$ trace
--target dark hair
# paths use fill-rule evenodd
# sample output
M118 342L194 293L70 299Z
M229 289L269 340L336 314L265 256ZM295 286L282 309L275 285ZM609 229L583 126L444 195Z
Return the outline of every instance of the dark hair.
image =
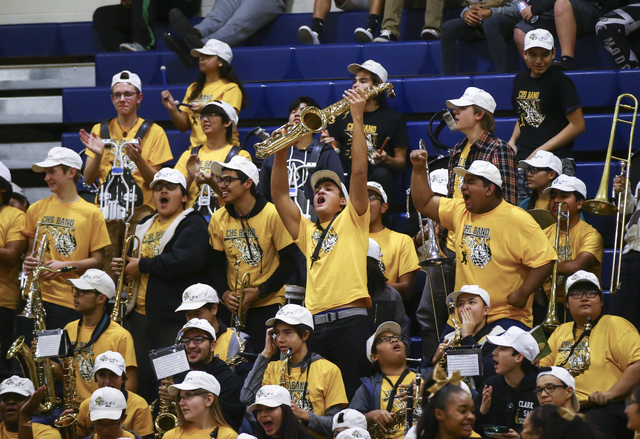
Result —
M531 361L524 357L523 353L523 358L521 364L520 362L520 367L523 372L526 373L533 367ZM521 353L517 351L513 348L512 347L513 351L512 356L516 356L517 355Z
M241 109L248 107L249 103L248 95L244 89L243 85L233 67L226 61L219 57L218 58L222 65L219 70L219 75L221 79L224 79L231 83L238 85L242 95ZM206 73L200 72L195 82L196 85L187 100L195 100L200 95L204 88L206 81Z
M315 107L320 108L320 106L317 101L316 101L312 98L308 96L300 96L292 102L289 106L289 114L299 107L301 103L307 104L307 106L311 106Z
M240 178L240 184L244 184L249 178L246 174L241 171L236 170L234 169L222 167L222 171L228 170L229 171L235 171L237 175L238 178ZM252 185L250 188L250 192L255 198L257 195L256 182L252 180Z
M480 124L484 131L489 131L490 133L494 133L496 129L495 119L492 113L485 109L477 105L472 105L473 110L475 115L483 112L483 116L480 120Z
M417 427L417 439L429 439L439 437L439 422L436 418L435 413L435 409L446 410L446 405L451 395L466 391L460 387L453 384L447 384L430 398L426 389L423 395L423 413L418 422ZM425 383L425 389L429 388L434 383L432 379L430 383Z
M547 405L539 406L529 413L527 417L532 427L540 437L540 439L599 439L603 437L598 428L584 416L579 414L575 414L564 408L560 408L554 405L548 404Z
M212 111L202 111L201 114L216 114L220 116L223 124L229 123L231 120L225 111L220 108L213 107ZM233 143L233 129L234 131L233 123L226 128L226 132L225 134L227 143Z
M526 207L526 210L530 210L535 208L535 205L539 197L538 191L534 190L529 198L529 200ZM548 172L552 172L556 173L554 179L558 177L558 173L550 168L540 168ZM526 176L527 171L525 168L524 172Z
M370 297L377 293L381 293L385 288L387 279L382 272L379 261L373 257L367 256L367 286Z
M275 432L283 439L293 439L300 438L304 436L312 435L313 434L298 421L292 410L289 406L283 404L280 406L282 414L282 418L279 432ZM254 432L258 439L272 439L272 437L267 434L258 421ZM258 417L256 414L256 420Z
M80 177L80 169L75 168L73 169L76 169L76 173L74 177L74 183L78 184ZM71 167L66 165L62 165L62 164L58 166L60 166L64 174L66 175L69 170L73 168Z
M302 324L292 325L281 320L277 319L276 319L274 323L274 328L276 323L281 322L279 323L284 323L292 327L292 328L300 338L304 338L305 332L309 331L309 337L312 335L314 330L309 326ZM307 341L308 343L308 338Z
M30 205L30 204L27 198L23 195L16 192L12 192L11 198L12 198L16 199L19 203L25 205L25 208L27 211Z
M0 189L3 190L2 195L2 204L4 205L8 205L12 197L14 197L16 194L13 193L13 189L11 183L3 178L1 176L0 179ZM25 196L24 198L23 196L24 200L26 200Z
M576 201L584 201L585 199L585 198L581 193L577 191L573 191L573 193L576 199Z
M486 178L481 176L477 176L483 181L484 187L486 187L489 185L494 185L495 189L494 190L494 194L495 194L497 198L503 198L503 195L502 188L493 182L492 182Z

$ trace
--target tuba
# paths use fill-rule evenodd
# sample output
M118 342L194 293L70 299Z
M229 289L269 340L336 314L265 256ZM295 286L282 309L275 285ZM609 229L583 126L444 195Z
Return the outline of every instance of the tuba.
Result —
M135 280L128 283L125 290L125 281L124 270L130 249L132 254L131 257L138 258L140 253L141 243L140 238L134 234L128 235L130 223L126 223L125 228L122 255L122 271L119 277L114 302L114 306L110 318L122 326L124 317L128 304L128 299L132 296Z
M321 110L312 106L305 107L300 114L301 121L297 124L288 123L275 130L267 140L254 145L257 158L263 159L273 154L279 150L286 148L297 143L301 138L310 133L318 133L324 130L328 124L333 124L338 116L345 114L350 110L350 105L347 99L343 99ZM366 100L375 96L386 90L388 96L392 98L396 96L391 83L386 82L377 85L369 89L365 93Z
M160 438L168 431L174 428L179 425L179 421L177 416L171 412L171 403L168 399L160 398L158 408L158 414L154 421L154 425L156 432L155 437ZM173 378L170 376L169 380L173 383Z
M63 381L63 406L65 410L74 410L74 413L63 414L53 422L59 431L63 439L75 439L77 435L77 412L79 408L77 401L78 395L76 389L76 381L74 360L73 356L63 358L63 368L64 372Z

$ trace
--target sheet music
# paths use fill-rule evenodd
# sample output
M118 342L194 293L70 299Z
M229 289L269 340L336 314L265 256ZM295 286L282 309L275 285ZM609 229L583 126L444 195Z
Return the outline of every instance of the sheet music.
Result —
M476 350L479 352L470 352L470 350L466 350L466 352L459 352L451 351L447 352L447 372L451 373L457 370L460 371L461 376L466 377L471 377L481 375L482 371L480 368L480 350Z
M62 330L48 330L39 332L36 347L36 358L43 358L58 357L60 353L60 349L63 332Z
M158 380L166 378L190 370L190 368L184 347L183 345L176 345L151 351L149 355Z

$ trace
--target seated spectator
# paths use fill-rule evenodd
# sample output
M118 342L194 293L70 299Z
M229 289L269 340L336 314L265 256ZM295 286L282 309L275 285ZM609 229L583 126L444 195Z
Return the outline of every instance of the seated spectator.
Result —
M168 33L163 34L168 47L175 52L182 52L203 47L207 41L213 39L221 41L231 46L235 46L247 39L265 25L285 12L285 0L216 0L211 9L201 22L193 27L183 12L176 7L169 12L169 21L176 33L183 38L179 39Z
M476 431L482 434L484 425L496 425L508 427L510 435L518 434L522 430L522 426L526 417L538 404L535 391L538 368L531 364L539 352L538 344L531 334L517 327L512 327L500 336L488 336L488 341L497 346L493 353L496 375L486 380L483 386L480 406L477 410L477 420Z
M530 160L519 160L519 167L527 177L527 182L531 195L520 202L519 206L526 210L537 209L542 209L549 210L550 204L550 196L549 192L544 192L546 188L550 187L552 183L558 176L562 174L562 163L560 159L552 153L544 150L538 150Z
M422 40L438 40L441 36L440 27L442 24L444 7L454 7L463 5L463 0L427 0L426 5L424 23L420 36ZM396 42L400 36L400 24L405 0L386 0L384 7L384 19L382 23L382 30L380 36L375 38L375 42Z
M539 362L542 367L555 365L566 368L575 377L576 385L575 389L581 406L581 411L609 437L625 438L631 436L627 430L623 399L640 380L640 336L634 326L623 318L604 314L603 309L604 300L598 279L595 274L580 270L569 277L566 283L568 309L574 321L560 325L549 338L550 353ZM584 326L590 321L591 328L587 330Z
M253 412L258 424L255 432L257 439L277 439L281 438L292 439L310 439L314 437L304 426L295 415L292 409L292 400L288 390L282 386L276 385L263 385L254 396L255 402L247 408L248 412Z
M337 8L344 10L369 10L369 16L365 27L360 27L355 30L354 35L357 42L364 43L372 42L380 24L381 15L385 0L334 0ZM312 21L310 26L304 25L298 29L298 39L300 43L308 45L318 45L323 34L325 19L331 8L331 0L314 0L313 13Z
M640 3L633 3L612 10L604 14L599 20L596 25L596 34L605 48L612 56L614 62L620 69L633 68L640 68L640 63L635 53L631 47L631 40L636 41L639 30L638 22L640 21Z
M153 30L156 21L167 23L170 9L177 8L187 17L192 17L199 13L201 8L201 0L153 0L149 1L141 0L121 0L119 4L103 6L96 9L93 15L93 24L103 45L107 51L125 51L140 52L155 49L156 43Z
M539 405L553 405L564 408L574 413L580 412L580 405L575 390L575 380L567 370L561 367L553 366L546 368L541 368L537 378L536 389Z
M94 391L90 398L89 407L89 415L94 427L94 433L86 437L89 439L133 438L139 439L139 436L134 432L125 430L122 425L126 417L127 404L124 394L118 389L107 387L103 387Z
M367 99L364 112L364 125L368 160L369 158L368 178L381 184L388 195L395 192L396 180L399 174L406 167L406 152L409 141L406 124L402 115L391 109L386 103L386 96L382 93ZM353 129L353 119L349 113L347 116L338 118L336 122L329 126L329 133L335 142L335 146L339 148L344 171L350 176L352 171L351 164ZM352 89L366 91L372 87L388 81L388 73L382 65L372 60L368 60L361 64L352 64L348 65L348 71L355 76ZM391 203L396 201L391 197Z
M516 151L518 160L531 160L537 151L542 150L553 152L562 162L564 175L575 175L575 162L573 158L573 150L574 140L586 129L580 101L573 81L564 74L559 67L551 64L555 54L553 36L543 28L529 32L525 41L524 56L528 69L516 75L513 82L512 103L517 112L518 117L511 137L508 143ZM529 195L523 170L518 171L518 197L519 203Z
M603 439L604 437L593 425L588 419L565 408L552 405L540 406L533 410L525 420L521 434L521 439L545 439L549 438L558 439Z
M627 426L628 429L636 432L635 437L637 437L640 430L640 385L636 385L632 390L626 401L625 413L628 419Z
M366 431L367 427L367 419L363 414L354 409L346 408L334 415L332 423L333 439L341 432L351 428L358 427Z
M496 7L482 6L476 6L477 3L471 3L474 7L466 6L463 10L460 18L446 21L442 24L441 47L442 62L444 75L451 75L455 74L456 54L456 41L474 42L482 39L486 39L491 58L498 73L505 73L509 72L506 41L511 39L513 32L513 28L520 18L516 4L517 0L506 0ZM479 2L480 5L485 2Z

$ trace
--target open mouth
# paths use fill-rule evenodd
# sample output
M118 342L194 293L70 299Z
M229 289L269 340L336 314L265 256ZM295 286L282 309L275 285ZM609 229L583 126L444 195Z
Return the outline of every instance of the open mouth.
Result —
M316 203L318 206L324 204L324 203L326 200L324 196L323 195L319 195L316 200Z
M271 421L262 421L261 424L265 431L268 432L272 430L273 428L273 422Z
M168 204L169 200L169 198L168 197L163 195L163 196L160 197L160 203L162 206L166 206Z

